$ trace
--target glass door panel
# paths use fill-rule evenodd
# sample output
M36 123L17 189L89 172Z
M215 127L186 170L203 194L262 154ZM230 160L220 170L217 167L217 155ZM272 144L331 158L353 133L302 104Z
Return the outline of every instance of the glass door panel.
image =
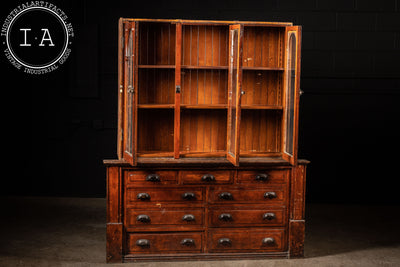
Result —
M242 27L239 25L230 25L229 46L229 53L228 86L228 115L227 134L227 159L237 167L239 164L239 140L240 118L240 101L241 83L240 79L241 75L241 57Z

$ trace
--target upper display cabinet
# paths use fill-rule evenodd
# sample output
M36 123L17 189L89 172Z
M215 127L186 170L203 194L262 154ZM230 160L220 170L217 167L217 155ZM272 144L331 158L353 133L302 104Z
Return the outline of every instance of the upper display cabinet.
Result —
M203 162L231 163L236 166L242 163L280 161L295 165L297 158L298 112L300 76L301 27L286 23L172 20L121 19L119 25L119 62L118 157L127 161L132 165L151 163L199 163Z

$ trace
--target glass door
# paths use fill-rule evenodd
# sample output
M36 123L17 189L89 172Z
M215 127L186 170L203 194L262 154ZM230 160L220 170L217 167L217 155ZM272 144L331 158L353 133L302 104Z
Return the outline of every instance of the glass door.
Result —
M135 117L137 116L136 105L135 89L136 63L135 52L136 44L136 22L129 22L125 24L124 39L124 69L126 70L124 74L124 105L125 109L124 116L123 147L123 158L132 165L136 165L136 146L135 142L136 138L135 132L137 119Z
M239 164L239 135L241 111L240 108L241 84L241 70L242 38L243 29L241 25L230 25L229 44L229 56L228 79L228 103L227 126L227 159L237 167Z
M285 127L284 136L284 142L283 146L284 152L284 158L289 161L292 165L296 165L297 153L297 141L298 117L299 90L300 78L300 39L301 29L299 26L287 27L286 64L285 86L286 88L285 92L284 129Z

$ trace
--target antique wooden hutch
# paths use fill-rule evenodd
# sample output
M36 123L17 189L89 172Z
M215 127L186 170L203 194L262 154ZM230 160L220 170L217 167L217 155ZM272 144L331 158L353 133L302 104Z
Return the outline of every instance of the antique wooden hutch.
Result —
M304 216L305 175L307 161L297 159L301 28L290 23L268 22L129 19L121 18L119 22L118 87L118 159L104 161L107 168L107 262L150 260L263 258L274 257L298 257L303 255L305 221Z

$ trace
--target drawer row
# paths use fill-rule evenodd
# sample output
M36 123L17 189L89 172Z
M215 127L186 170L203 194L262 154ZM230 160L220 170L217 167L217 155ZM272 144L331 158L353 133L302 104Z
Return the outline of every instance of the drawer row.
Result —
M125 180L127 185L131 184L136 185L151 185L194 184L204 185L213 184L230 184L234 183L243 184L282 184L286 183L289 176L289 170L285 169L253 170L210 170L206 169L200 170L168 170L148 169L132 170L125 171Z
M285 229L253 229L249 230L233 229L222 229L210 230L206 233L200 232L186 232L164 233L127 233L127 251L129 254L146 253L154 254L161 253L193 253L208 252L212 253L219 252L276 252L286 250L285 243Z
M245 203L272 204L286 204L288 193L286 186L271 186L258 188L252 187L228 186L230 187L215 186L217 187L165 187L161 188L147 187L128 187L126 190L126 205L155 205L160 203L164 204L177 203L183 204L208 203L226 204Z
M166 229L192 229L196 228L201 229L206 225L209 227L253 227L276 226L284 226L286 221L286 211L285 207L267 207L263 206L253 207L243 206L233 207L223 207L209 207L207 215L204 208L171 208L173 207L154 209L136 209L128 208L126 212L126 226L128 231L134 231L140 228L141 230L154 229L160 229L164 227Z

